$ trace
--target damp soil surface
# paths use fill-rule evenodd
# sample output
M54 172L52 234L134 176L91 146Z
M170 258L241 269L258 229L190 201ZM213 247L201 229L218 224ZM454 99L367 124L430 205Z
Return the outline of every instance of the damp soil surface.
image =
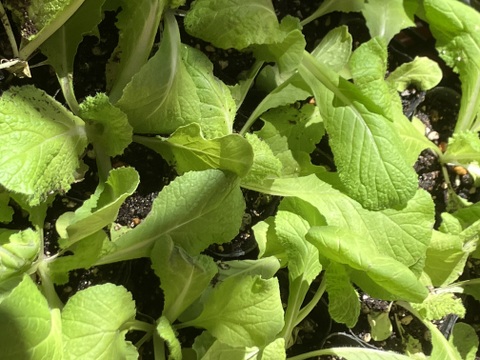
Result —
M427 355L431 350L427 332L421 323L401 308L371 298L361 292L362 312L358 324L351 330L329 318L327 309L328 297L324 298L313 312L300 324L295 344L287 354L292 355L332 346L361 346L400 351L404 350L408 334L419 340L418 345ZM445 78L437 89L426 93L412 87L401 93L405 114L409 117L416 116L426 125L426 136L442 148L452 133L457 113L460 88L458 78L446 68L434 51L434 42L425 24L419 23L418 29L402 31L390 44L390 65L394 67L411 60L418 55L428 56L439 62L444 70ZM160 316L163 305L163 296L148 259L139 259L71 272L69 283L56 287L63 302L76 292L92 285L110 282L125 286L132 294L137 306L139 319L153 321ZM133 195L127 199L120 210L116 223L134 228L149 214L154 197L176 176L175 170L157 153L133 142L121 156L112 159L113 166L133 166L140 175L140 185ZM115 13L107 13L100 27L100 38L87 36L80 46L75 63L75 89L80 101L85 97L105 90L105 65L118 40L118 34L114 25ZM450 168L443 172L434 152L423 151L414 167L419 175L419 185L434 197L437 216L448 209L449 190L472 202L478 202L480 195L474 190L472 177L461 169ZM244 195L247 205L242 226L237 237L228 243L212 245L204 252L219 261L225 260L255 258L258 252L251 226L275 213L279 198L245 190ZM49 210L45 230L47 251L54 254L57 249L57 236L54 225L57 218L66 211L73 211L94 192L98 181L94 159L90 159L87 154L84 160L89 167L83 182L74 184L69 192L57 198ZM209 44L191 37L182 30L182 41L203 51L213 62L215 75L228 84L234 84L242 72L249 69L254 60L250 53L218 49ZM361 18L356 15L336 13L307 25L304 30L308 50L312 49L331 28L347 23L357 44L368 39L368 32ZM62 96L55 76L48 66L32 68L32 79L19 79L2 71L0 89L4 90L13 85L34 84L62 102ZM273 0L279 19L288 14L301 18L306 17L316 9L320 1L299 1ZM382 313L391 320L393 327L391 336L381 341L373 341L369 319ZM464 297L468 315L464 320L478 329L480 324L478 302L469 297ZM333 168L334 164L323 154L331 154L326 137L318 145L317 151L312 154L313 161ZM238 123L243 122L261 98L261 92L249 97L238 113ZM142 359L154 359L151 343L147 342L141 350ZM180 334L182 341L189 345L197 334L191 330ZM28 226L27 220L19 213L15 213L15 225ZM438 325L447 336L452 320L448 318ZM6 38L0 35L0 45L2 53L8 52ZM39 53L32 59L32 63L44 61ZM279 272L280 283L287 278L287 274ZM478 264L471 264L470 271L478 271ZM182 26L182 18L178 16L179 25ZM463 274L466 279L471 274Z

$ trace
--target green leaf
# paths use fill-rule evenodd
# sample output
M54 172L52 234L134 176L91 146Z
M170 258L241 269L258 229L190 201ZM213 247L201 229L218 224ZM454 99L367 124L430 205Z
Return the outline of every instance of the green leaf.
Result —
M389 317L389 312L385 312L381 311L382 312L371 311L367 316L370 327L372 338L375 341L383 341L389 338L392 334L392 324Z
M280 267L280 262L275 256L270 256L254 260L239 260L223 261L218 263L218 281L222 281L230 277L242 277L248 275L252 276L259 275L264 279L270 279L276 274Z
M90 287L77 293L69 299L62 312L62 324L64 347L64 359L71 359L83 358L96 359L136 359L138 354L135 347L130 342L125 340L125 335L128 329L127 324L135 319L135 304L130 293L125 288L111 284L104 284Z
M97 231L69 247L69 253L73 251L73 254L57 257L52 261L48 262L48 268L51 279L56 284L66 284L69 280L69 271L82 268L87 269L91 267L100 256L101 254L104 243L109 241L108 235L103 231Z
M380 209L388 207L403 206L415 193L417 186L417 177L412 167L407 164L401 141L391 124L382 114L378 107L360 93L359 89L333 72L306 53L300 72L303 78L311 87L319 106L321 115L324 121L340 177L350 196L357 200L365 207L371 209Z
M478 11L458 1L442 0L425 0L423 3L426 20L429 24L429 28L436 39L436 47L440 56L454 71L459 73L462 86L462 94L458 118L454 133L464 130L479 131L478 121L476 121L480 107L480 34L477 28L480 18Z
M10 195L5 191L0 188L0 222L3 223L8 223L12 221L14 212L13 208L9 206L10 199Z
M28 205L34 206L45 200L48 194L58 191L67 191L75 180L75 172L80 166L79 156L85 149L87 142L83 121L69 112L59 103L44 92L32 86L14 87L3 93L0 99L0 150L0 182L6 189L27 195Z
M106 68L107 89L112 103L116 103L122 95L123 90L133 77L147 61L149 57L159 25L162 14L166 5L166 0L143 0L134 2L126 0L121 0L120 3L122 9L117 16L116 26L119 31L119 38L118 43L111 56Z
M335 11L348 12L358 12L362 10L364 6L364 0L347 0L343 1L331 0L323 1L317 10L307 18L302 21L302 24L306 24L324 15Z
M272 43L254 46L253 47L253 52L256 59L268 62L276 62L281 73L294 71L298 66L301 61L306 44L305 38L301 31L301 27L299 24L299 19L288 15L281 21L279 28L280 32L276 41Z
M269 145L255 134L247 133L245 136L246 140L249 142L253 149L253 162L249 172L242 180L242 187L246 183L251 183L253 184L260 183L264 180L270 178L275 178L281 176L282 168L282 163L275 155Z
M325 65L332 70L339 72L342 76L347 78L350 75L345 68L351 56L353 40L348 30L348 27L344 25L336 28L330 31L326 35L311 53L319 62Z
M340 347L338 348L332 348L324 350L318 351L319 355L333 355L342 357L348 360L411 360L411 357L399 354L394 352L381 350L372 349L356 347Z
M293 106L283 106L272 109L262 115L262 120L271 123L278 131L281 136L286 136L288 143L288 147L292 152L294 156L296 152L303 152L310 154L314 150L324 134L324 130L323 121L316 106L308 104L303 106L299 109Z
M35 261L41 250L41 239L39 233L29 229L17 232L12 230L0 229L0 283L17 275L21 275L24 271L26 274L34 261Z
M17 286L5 294L3 290L0 299L0 345L3 360L30 359L49 359L58 360L62 359L62 327L59 309L50 309L46 299L29 275L24 274Z
M443 74L437 62L434 61L426 57L415 57L411 62L405 63L399 66L388 75L387 82L398 91L403 91L410 85L414 85L417 89L425 91L434 88L442 80Z
M465 316L466 310L462 302L462 300L451 293L430 293L422 303L415 304L411 304L414 309L419 313L421 317L427 321L440 320L450 314L454 314L462 318Z
M225 359L234 360L257 359L257 355L260 350L256 347L249 347L231 346L215 339L208 331L204 331L202 334L196 337L193 346L196 356L194 359L209 360L220 360Z
M323 268L318 260L318 251L312 244L306 241L305 237L310 227L309 223L300 216L292 212L279 210L275 217L275 229L277 237L281 245L284 249L288 257L289 278L291 282L297 278L301 277L310 285Z
M405 0L392 0L388 2L380 0L370 0L365 5L362 11L362 13L366 20L366 23L372 38L378 36L383 38L387 43L402 29L415 26L413 19L413 11L405 7Z
M453 135L449 140L447 150L442 157L442 161L462 165L466 167L473 162L477 164L480 163L480 140L478 136L478 132L468 131L457 131Z
M457 349L453 344L449 342L436 326L431 322L421 320L427 327L431 333L431 340L433 347L430 357L437 360L463 360Z
M432 239L428 248L424 271L429 275L433 285L439 287L451 284L453 282L463 273L467 259L470 253L464 245L464 241L462 236L453 234L445 234L437 231L433 231Z
M217 285L205 301L203 310L199 317L187 323L181 324L187 326L198 326L206 329L220 341L228 345L236 347L241 346L255 346L262 347L271 342L283 327L283 312L277 278L265 280L257 276L246 276L242 278L229 278Z
M188 33L194 36L211 43L217 47L226 49L233 48L240 50L254 44L267 44L275 41L280 31L279 24L271 0L197 0L191 7L185 18L185 28Z
M160 279L161 285L165 298L164 308L162 314L171 324L175 321L185 309L189 307L194 301L198 299L210 284L211 280L217 274L217 267L212 258L203 255L199 255L192 257L185 252L182 248L175 246L170 238L166 236L155 243L150 256L155 273Z
M273 195L288 197L297 197L314 206L325 218L327 225L348 229L372 244L384 255L390 256L406 265L419 275L422 271L425 255L432 233L434 214L433 202L429 194L420 189L404 209L388 209L381 211L369 211L363 208L358 203L321 180L314 175L304 177L277 179L247 188Z
M360 304L359 297L357 292L351 283L346 267L336 262L331 262L326 269L325 274L326 288L329 300L328 305L329 313L334 321L345 324L348 328L353 328L357 322L360 314Z
M171 324L165 316L161 316L159 320L158 319L158 324L156 328L157 333L161 338L165 340L168 346L169 352L169 359L174 360L182 360L182 354L181 345Z
M155 241L169 235L175 243L192 255L196 255L213 243L221 243L229 241L238 233L244 212L245 205L242 193L238 185L238 178L231 174L227 175L218 170L206 170L199 172L190 172L178 177L162 190L153 203L151 212L142 223L130 231L118 237L107 252L97 263L100 264L146 256L148 256Z
M80 106L80 110L79 114L87 123L87 131L90 142L94 143L96 151L100 150L109 156L121 155L126 147L132 142L132 128L128 122L127 116L118 108L113 106L106 95L102 93L97 93L94 97L88 96Z
M93 31L102 19L102 6L105 0L84 0L80 7L75 12L59 29L42 44L41 49L42 53L47 56L49 63L53 66L58 77L64 77L73 72L73 65L78 46L83 39L83 36ZM49 7L44 4L41 8Z
M79 208L74 213L68 212L61 215L56 223L56 227L57 231L62 238L59 242L62 248L66 248L88 236L100 231L105 227L114 222L118 214L120 207L128 196L132 195L136 188L139 182L139 176L135 169L131 168L117 168L110 171L107 181L99 184L94 194Z
M380 254L373 245L363 238L352 232L341 228L328 226L324 227L312 227L307 235L307 240L314 244L322 255L338 263L347 265L357 270L361 270L371 279L381 287L399 298L414 302L421 302L428 294L427 290L410 269L393 258Z
M465 323L456 323L451 334L449 341L453 346L457 348L463 360L475 360L479 344L479 340L477 336L476 331L469 325Z
M254 155L251 145L242 137L237 134L231 134L208 140L202 136L200 126L196 122L188 125L180 127L168 138L156 137L156 138L136 136L135 141L144 145L158 152L172 164L173 164L179 174L192 170L197 171L209 169L217 169L226 170L236 174L240 177L246 176L252 165Z
M179 127L192 123L200 124L204 137L208 139L218 137L232 133L233 122L236 110L236 105L227 86L219 80L213 76L213 65L207 57L198 50L181 44L178 26L172 14L167 13L165 17L165 32L158 51L142 68L125 88L122 98L115 104L127 114L130 123L136 133L170 134Z

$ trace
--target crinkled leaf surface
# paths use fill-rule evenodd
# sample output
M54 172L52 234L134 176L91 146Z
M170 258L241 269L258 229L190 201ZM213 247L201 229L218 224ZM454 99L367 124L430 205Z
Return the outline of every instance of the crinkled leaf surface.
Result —
M69 299L62 312L62 323L65 359L77 359L82 358L87 359L136 359L138 354L134 345L124 339L128 329L124 326L135 318L135 304L130 293L123 287L108 283L106 284L93 286L78 292Z
M41 241L39 233L36 232L31 229L16 232L12 230L0 229L0 282L27 271L40 252Z
M363 6L362 13L365 18L371 37L381 36L388 43L402 29L415 26L413 19L413 12L417 9L405 6L409 2L402 0L391 0L387 2L382 0L370 0Z
M407 164L401 141L391 124L374 103L363 95L355 86L342 78L306 53L300 72L305 81L310 85L320 108L320 112L325 124L340 177L349 195L361 203L365 207L371 209L379 209L396 206L404 206L409 199L414 195L417 187L417 177L412 167Z
M80 106L80 115L87 123L87 131L90 142L94 144L97 151L102 150L106 155L111 156L121 155L126 147L132 142L132 128L128 122L127 116L118 108L111 104L106 94L102 93L97 93L94 97L88 96Z
M61 215L57 221L56 225L57 231L62 238L60 241L60 245L65 248L80 240L101 230L106 226L110 225L116 219L120 207L128 196L132 195L140 181L139 176L135 169L129 167L123 168L112 169L106 182L99 184L94 194L79 208L74 213L68 212Z
M480 140L477 132L469 131L458 131L449 139L449 143L447 149L445 153L445 159L441 161L449 162L453 162L457 164L467 165L473 162L480 163Z
M192 257L185 252L182 248L175 246L173 242L169 237L165 237L156 242L153 248L150 256L155 273L160 279L161 285L165 298L165 303L162 315L172 323L177 319L180 314L196 300L197 300L206 289L217 272L217 267L212 258L203 255L199 255Z
M30 359L49 359L58 360L62 359L62 327L59 309L50 309L46 299L31 278L25 274L21 280L10 292L4 293L0 300L0 338L1 358L7 360Z
M166 0L148 0L134 1L122 0L120 3L122 9L117 16L116 26L119 30L119 38L117 46L113 52L106 67L106 73L107 87L111 101L114 103L121 97L124 87L129 83L131 79L147 61L155 38L163 11L166 5Z
M255 134L247 133L245 136L246 140L249 142L253 149L253 161L252 166L245 178L242 179L242 186L246 183L260 183L264 180L270 178L275 178L281 176L282 170L282 163L275 155L269 145Z
M257 276L246 276L239 279L235 277L226 279L215 287L204 304L204 308L199 317L189 322L189 325L205 328L220 341L231 346L264 346L271 342L283 327L283 311L277 279L275 278L265 280Z
M411 304L414 309L422 316L422 318L428 321L439 320L450 314L454 314L462 318L464 318L466 310L462 302L462 300L451 293L442 293L438 294L434 293L430 293L422 303L415 304Z
M164 339L168 346L169 350L169 359L174 360L182 360L182 354L181 345L171 324L165 316L161 316L159 320L157 325L156 330L159 336Z
M116 105L127 114L130 123L136 133L170 134L179 127L191 123L200 123L203 135L208 139L232 133L233 122L236 110L236 106L228 88L225 84L213 76L213 65L206 56L198 50L181 44L178 26L171 14L165 17L165 32L158 51L142 68L125 88L122 96Z
M372 243L352 232L344 229L329 226L323 227L312 227L307 234L307 239L318 248L320 254L338 263L347 265L357 270L361 270L378 285L401 299L414 302L421 302L428 294L427 290L410 269L398 261L391 257L381 255Z
M75 171L80 165L79 157L87 145L87 141L83 121L69 112L59 103L44 92L32 86L14 87L3 93L0 102L0 182L6 189L27 195L29 205L34 206L46 199L47 194L57 191L67 191L75 178Z
M349 328L353 328L357 322L360 314L360 302L358 294L352 283L345 267L341 264L335 262L331 262L326 269L325 273L326 289L328 293L329 302L328 305L329 313L335 322L346 324Z
M122 235L111 243L111 247L99 263L105 263L140 257L148 256L155 241L166 235L170 236L175 243L183 248L191 255L197 254L213 243L221 243L229 241L237 234L241 224L245 206L243 196L238 184L238 178L232 174L226 174L219 170L207 170L199 172L190 172L178 177L162 190L154 201L151 212L142 223L130 231Z
M254 44L262 44L274 42L280 31L278 21L271 0L200 0L193 3L185 19L185 27L187 32L196 37L209 42L218 47L226 49L233 48L240 50Z
M236 174L241 177L245 176L252 166L254 153L252 147L246 139L236 134L230 134L220 137L207 140L202 135L200 126L196 123L180 127L168 138L156 137L157 138L136 136L135 141L144 145L158 152L174 166L179 174L187 171L196 170L217 169L226 170Z

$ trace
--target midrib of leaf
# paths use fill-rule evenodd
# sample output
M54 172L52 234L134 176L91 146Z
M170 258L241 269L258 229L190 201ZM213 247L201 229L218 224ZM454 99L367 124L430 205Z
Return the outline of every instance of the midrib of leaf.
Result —
M203 155L207 158L220 160L223 157L215 152L213 153L204 151L196 148L188 147L188 143L186 144L185 145L167 141L168 144L173 147L191 152L195 154ZM241 165L245 162L241 160L243 159L235 159L229 158L229 162L232 163Z
M177 319L173 319L174 315L171 314L178 314L178 310L180 306L184 304L184 300L187 299L187 295L189 291L190 287L190 285L192 282L193 276L195 272L195 268L192 267L187 281L184 284L181 292L177 297L174 303L174 306L171 307L168 312L164 314L167 319L172 323Z
M474 90L471 97L467 103L465 111L460 113L460 118L459 118L455 128L455 132L466 130L478 131L480 126L480 121L475 128L471 128L474 124L475 118L478 112L478 108L480 99L480 69L477 68L477 73L475 84L473 88ZM479 50L480 54L480 48Z

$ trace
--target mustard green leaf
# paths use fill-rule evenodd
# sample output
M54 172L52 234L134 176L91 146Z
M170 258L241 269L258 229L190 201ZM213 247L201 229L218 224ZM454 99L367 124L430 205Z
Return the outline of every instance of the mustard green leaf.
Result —
M276 62L281 73L287 73L295 70L301 61L306 44L305 39L300 27L298 18L297 18L288 15L280 22L278 40L268 44L257 45L252 47L256 59L268 62Z
M121 10L117 16L116 26L119 30L119 38L118 43L111 56L109 61L106 66L106 74L107 90L112 103L116 103L121 96L124 88L147 61L151 51L152 47L166 3L166 0L148 0L134 1L122 0L120 2Z
M226 49L233 48L240 50L254 44L261 44L272 43L277 39L280 32L280 27L271 0L197 0L191 7L185 18L185 28L188 33L211 43L217 47Z
M13 208L9 205L10 199L10 195L5 191L1 189L0 190L0 222L4 223L8 223L12 221L14 212Z
M463 360L475 360L479 344L479 340L475 330L469 324L459 322L454 325L449 341L459 352Z
M462 165L466 167L473 162L477 164L480 163L480 140L478 136L478 132L468 131L459 131L454 133L452 137L449 140L447 150L442 158L442 161L449 162L456 164Z
M414 194L417 188L417 177L412 167L407 163L401 140L390 122L374 102L362 94L358 88L344 79L324 65L315 60L312 56L305 54L303 64L300 68L300 73L303 78L310 86L314 94L329 137L330 145L334 154L339 176L349 195L361 203L364 207L377 210L389 207L404 206Z
M106 182L98 185L94 194L79 208L74 213L68 212L61 215L57 221L56 226L57 231L62 238L59 242L62 248L66 248L78 241L101 230L115 221L120 207L128 196L132 195L140 181L139 176L135 169L129 168L122 168L112 169Z
M336 348L332 348L318 351L318 355L333 355L342 357L348 360L411 360L411 357L400 354L395 352L389 351L380 350L357 347L340 347Z
M480 14L474 9L459 1L441 0L428 0L423 2L424 15L431 31L436 40L436 47L440 56L455 72L459 73L462 86L462 94L457 122L454 133L464 130L479 130L478 122L474 121L478 116L480 105L480 35L476 28L480 20Z
M398 91L404 91L408 86L413 85L420 90L426 91L435 87L442 80L443 74L437 62L432 60L427 57L420 57L416 56L412 61L400 65L389 74L386 80L388 83Z
M269 256L254 260L238 260L222 261L218 266L218 281L222 281L228 277L239 277L249 275L253 276L256 275L260 275L264 279L270 279L276 274L280 267L280 262L275 256Z
M262 347L273 341L283 326L283 311L277 279L262 279L258 276L246 276L239 279L235 277L229 278L217 285L211 292L209 297L205 299L203 311L197 318L189 322L188 325L201 327L206 329L221 342L234 347L243 346L249 347L253 346Z
M249 359L254 360L259 358L257 356L260 351L259 347L249 347L231 346L221 342L221 341L215 339L208 331L204 331L203 333L196 337L193 346L196 355L195 359L208 360L220 360L224 359L235 360L242 360Z
M135 347L130 342L125 340L125 335L128 329L127 324L135 319L135 304L130 293L123 287L108 283L106 284L93 286L78 292L68 300L62 312L62 327L64 346L64 359L71 359L85 358L94 359L135 359L139 356Z
M464 245L464 240L461 235L451 234L447 234L440 232L434 230L426 255L425 267L424 270L429 276L433 285L439 287L450 284L456 280L463 272L467 260L470 253Z
M198 299L210 284L210 282L217 272L217 267L212 258L203 255L199 255L192 257L185 252L182 248L175 246L172 240L167 236L155 243L150 256L155 273L160 279L162 289L165 297L165 302L162 314L170 323L174 322L185 309Z
M334 71L340 72L343 77L345 71L346 72L345 68L351 56L353 40L348 30L347 26L343 25L328 32L327 34L315 48L311 53L318 61L324 64Z
M158 324L156 328L157 334L163 339L164 339L168 346L169 350L169 359L174 360L182 360L182 354L181 345L171 324L165 316L161 316L159 320L158 319Z
M136 133L170 134L175 131L178 127L192 123L197 123L201 126L203 135L208 139L225 135L232 133L233 122L236 110L235 102L227 86L213 75L213 65L207 57L198 50L181 44L178 26L172 14L167 13L164 20L165 28L164 35L157 53L146 63L125 88L122 96L116 105L127 114L130 123Z
M91 267L100 256L102 252L103 244L109 241L108 235L104 231L99 230L69 247L69 253L74 253L57 257L52 261L48 262L48 268L50 277L55 284L66 284L69 280L69 271L82 268L87 269Z
M40 253L41 241L40 234L32 229L28 229L16 232L16 231L4 229L0 229L0 283L14 276L27 272Z
M414 27L415 25L413 20L414 16L413 11L417 9L406 8L404 0L395 0L387 2L380 0L370 0L363 6L362 13L365 18L371 37L381 36L387 43L401 30L408 27Z
M75 180L75 172L80 166L79 156L84 150L87 144L87 140L83 121L69 112L59 103L44 92L32 86L14 87L3 93L0 99L0 169L0 183L7 189L14 192L25 194L29 205L34 206L45 200L48 194L58 191L67 191Z
M80 110L79 115L83 120L87 122L87 132L90 142L94 144L97 149L101 149L106 155L111 156L121 155L126 147L132 142L132 128L128 122L127 116L118 108L111 104L108 97L103 93L98 93L94 96L88 96L80 105Z
M302 21L302 24L306 24L324 15L335 11L348 12L358 12L362 10L364 6L364 0L349 0L341 1L331 0L327 0L323 1L316 11L314 12L308 17Z
M151 212L137 227L117 237L103 257L96 262L100 264L148 256L155 242L168 234L175 243L192 255L196 255L213 243L222 243L230 241L237 234L241 224L245 206L243 196L238 184L238 177L232 174L226 174L219 170L212 169L198 172L188 172L178 177L162 190L154 201Z
M83 36L93 32L96 27L102 20L102 6L105 0L84 0L82 4L68 20L51 36L41 45L41 50L47 57L49 63L53 66L58 77L65 77L73 72L73 65L78 46L83 39Z
M329 301L328 304L329 313L334 321L345 324L350 328L353 328L357 322L360 314L360 302L358 294L351 282L345 266L335 262L331 262L326 269L325 273L326 289Z
M245 176L251 168L253 161L253 152L252 147L246 139L236 134L230 134L220 137L207 140L202 135L200 125L196 123L193 123L188 125L180 127L168 138L158 137L148 137L136 136L135 141L144 145L158 152L172 164L180 174L192 170L197 171L209 169L217 169L226 170L236 174L240 177Z
M47 300L29 275L24 274L16 287L2 294L0 298L0 344L2 359L8 360L27 359L47 359L58 360L62 359L62 326L59 308L50 309Z
M409 268L400 262L391 257L380 254L373 244L369 243L365 238L359 236L355 233L342 228L328 226L324 227L312 227L307 234L306 239L316 246L320 254L338 263L347 265L357 270L361 270L370 278L381 287L403 300L415 302L420 302L428 295L428 291Z
M418 190L414 198L410 200L404 209L388 209L380 211L368 211L355 201L341 192L335 189L314 175L310 175L305 177L272 179L248 188L254 190L274 195L286 197L297 197L314 206L325 218L326 223L331 226L335 226L347 229L364 238L379 250L383 255L390 256L408 266L419 276L422 270L426 251L432 235L432 229L434 221L434 209L432 200L429 194L422 190Z
M454 314L462 318L464 318L466 311L461 299L450 293L430 293L422 303L412 304L411 305L421 316L421 317L427 321L440 320L450 314Z

